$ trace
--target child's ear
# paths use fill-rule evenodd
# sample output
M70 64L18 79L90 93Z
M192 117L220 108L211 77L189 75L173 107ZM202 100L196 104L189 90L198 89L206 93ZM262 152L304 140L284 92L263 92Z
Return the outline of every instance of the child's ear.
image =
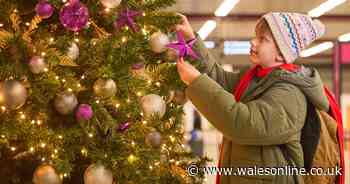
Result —
M279 54L276 59L278 62L284 62L284 60L283 56L282 56Z

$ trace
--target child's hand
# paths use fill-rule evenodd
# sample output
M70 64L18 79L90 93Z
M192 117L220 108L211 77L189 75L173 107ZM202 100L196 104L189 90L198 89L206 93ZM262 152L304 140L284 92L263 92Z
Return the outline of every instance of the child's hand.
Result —
M195 67L190 64L185 62L181 57L177 62L177 69L181 79L186 85L188 85L198 77L202 74L195 68Z
M193 30L186 16L183 15L179 13L176 15L179 15L181 18L182 19L180 24L176 25L175 29L183 34L186 40L194 39L195 37L194 31Z

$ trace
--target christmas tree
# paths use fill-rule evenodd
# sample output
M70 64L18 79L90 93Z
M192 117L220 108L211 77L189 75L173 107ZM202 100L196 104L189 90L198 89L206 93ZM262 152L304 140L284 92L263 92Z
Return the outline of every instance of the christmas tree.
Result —
M194 162L199 165L205 164L207 158L196 158L184 148L183 101L175 96L185 88L177 74L175 62L178 53L170 49L172 40L176 38L171 28L180 20L175 13L162 10L174 4L175 0L37 0L0 0L0 152L0 173L1 183L41 184L78 183L92 184L159 183L203 183L203 173L191 178L186 172L187 166Z

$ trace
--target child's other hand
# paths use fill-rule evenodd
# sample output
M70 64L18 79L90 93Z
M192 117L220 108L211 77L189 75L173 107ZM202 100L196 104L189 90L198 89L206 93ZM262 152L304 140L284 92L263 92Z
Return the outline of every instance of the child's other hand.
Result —
M179 74L182 81L187 85L191 84L195 79L201 75L201 74L195 67L190 64L185 62L182 57L177 62L177 69Z
M194 39L195 37L194 31L193 30L186 16L183 15L179 13L177 13L181 18L181 23L176 25L175 29L183 34L186 40Z

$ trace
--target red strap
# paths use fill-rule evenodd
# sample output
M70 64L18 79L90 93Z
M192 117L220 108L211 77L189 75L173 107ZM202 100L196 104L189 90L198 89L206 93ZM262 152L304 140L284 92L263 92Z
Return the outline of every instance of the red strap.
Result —
M330 108L328 113L336 120L337 124L337 134L338 140L340 147L340 160L341 174L339 177L339 183L337 184L345 184L345 171L344 152L344 136L342 119L342 115L338 105L334 97L330 91L326 86L324 89L326 95L328 99Z

